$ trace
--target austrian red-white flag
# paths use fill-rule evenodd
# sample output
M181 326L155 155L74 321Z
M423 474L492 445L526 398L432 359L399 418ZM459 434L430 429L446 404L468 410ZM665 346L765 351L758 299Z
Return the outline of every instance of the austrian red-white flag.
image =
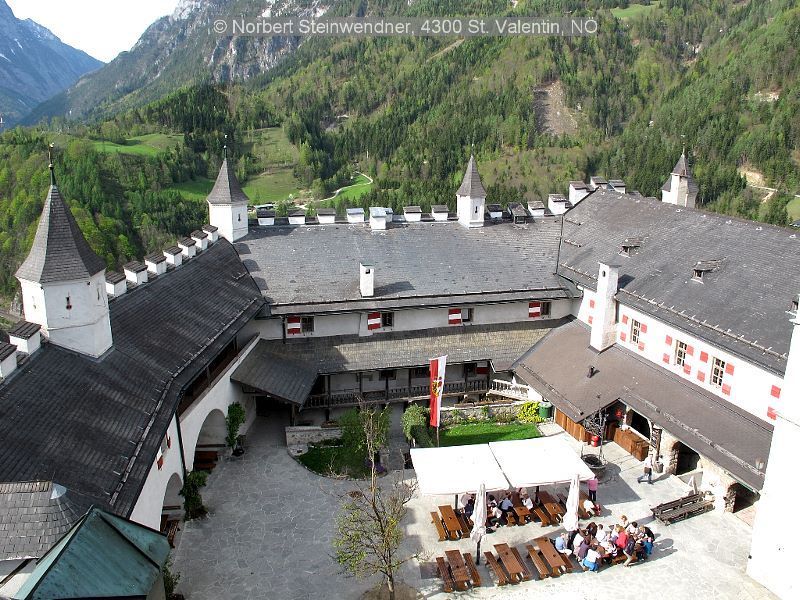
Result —
M431 360L430 365L430 426L439 428L440 420L441 403L444 386L446 363L447 356L442 356Z
M373 313L368 313L367 318L367 324L368 330L375 330L381 328L381 313L377 312L371 312Z

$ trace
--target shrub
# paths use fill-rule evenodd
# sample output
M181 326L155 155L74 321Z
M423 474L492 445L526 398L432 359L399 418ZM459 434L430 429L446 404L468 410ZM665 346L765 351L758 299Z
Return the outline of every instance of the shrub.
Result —
M245 411L241 404L236 402L228 406L226 421L227 431L226 442L229 447L234 448L237 442L239 429L245 420Z
M410 404L408 408L403 413L401 421L403 432L407 440L412 440L414 429L421 427L426 427L428 420L429 410L425 408L420 404Z
M378 411L375 407L362 410L352 409L344 413L339 420L342 428L342 444L346 451L358 455L363 455L366 451L366 436L364 427L365 419L377 418L377 430L375 436L375 446L378 450L386 445L389 423L389 410Z
M176 572L172 571L172 559L169 558L162 568L162 573L164 582L165 596L168 600L173 596L180 580L180 574Z
M538 412L539 408L539 402L527 402L519 407L517 414L517 420L522 423L533 423L535 424L543 422L543 419L540 417Z
M500 412L493 417L493 422L500 424L504 424L511 423L517 421L517 417L511 412Z
M480 411L482 419L482 420L489 421L491 420L491 414L489 406L481 406Z
M192 519L204 516L208 512L203 504L202 497L199 490L206 485L208 473L204 471L190 471L187 475L183 486L179 493L184 497L184 506L186 519Z
M415 441L417 446L423 448L427 448L434 447L434 442L429 428L426 424L415 426L412 430L412 436Z

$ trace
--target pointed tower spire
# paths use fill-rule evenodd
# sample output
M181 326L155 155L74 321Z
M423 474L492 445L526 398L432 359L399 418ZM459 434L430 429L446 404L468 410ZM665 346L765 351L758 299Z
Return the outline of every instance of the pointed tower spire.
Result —
M691 174L685 151L685 144L681 155L674 167L669 178L662 187L662 201L668 203L691 208L695 207L696 199L699 189Z
M483 226L485 207L486 192L480 177L474 155L471 154L461 185L457 192L457 211L459 223L466 227L479 227Z
M210 224L218 228L220 236L232 242L248 234L248 225L247 208L249 199L242 189L228 160L227 153L227 142L223 147L223 161L217 178L213 188L207 198L209 206L209 218Z
M50 176L50 183L51 187L56 185L56 181L54 171L54 167L52 153L54 147L54 143L50 143L48 147L48 156Z

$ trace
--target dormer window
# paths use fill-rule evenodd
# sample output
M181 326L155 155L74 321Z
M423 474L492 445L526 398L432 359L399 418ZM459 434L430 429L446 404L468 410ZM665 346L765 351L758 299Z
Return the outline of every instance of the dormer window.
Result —
M692 278L694 281L701 282L702 284L704 271L700 269L693 269L693 276Z
M718 259L712 260L698 261L694 266L692 270L692 280L698 282L703 283L706 275L710 272L718 270L721 266L722 260Z
M632 238L627 238L622 242L621 248L620 255L625 256L631 256L637 254L642 244L643 239L636 237Z
M790 312L797 314L799 308L798 299L795 299L791 301Z

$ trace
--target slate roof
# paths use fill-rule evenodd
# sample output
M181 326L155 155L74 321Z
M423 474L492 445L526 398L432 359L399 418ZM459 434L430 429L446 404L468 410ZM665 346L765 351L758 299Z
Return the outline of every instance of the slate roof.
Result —
M143 526L93 508L87 515L42 558L14 597L23 600L50 600L54 598L143 598L148 597L169 555L170 548L167 539L159 533Z
M27 257L16 272L18 278L41 283L78 280L87 278L105 269L105 262L91 250L65 201L62 197L56 185L51 185L45 202L31 249Z
M233 170L229 165L226 157L222 163L219 173L212 190L207 197L207 202L210 204L227 205L241 203L248 203L249 199L243 191Z
M510 223L488 224L482 228L468 229L454 223L420 223L401 225L376 233L362 226L341 224L307 228L275 227L251 228L249 235L234 244L242 260L276 312L293 310L315 304L322 311L340 311L344 305L366 307L397 305L413 298L412 305L440 305L455 296L468 297L485 302L495 295L523 295L550 289L554 297L564 297L563 284L554 274L560 224L557 219L544 219L534 225L516 226ZM360 294L358 264L366 260L376 268L374 298L363 299Z
M41 329L41 325L37 323L34 323L23 320L21 320L14 325L8 332L9 335L23 339L29 339Z
M51 479L124 517L130 513L150 468L183 389L226 346L263 305L263 299L229 242L221 239L201 255L149 284L137 287L109 304L114 346L99 361L46 343L0 387L0 481L6 482Z
M71 499L71 495L66 489L49 481L27 481L29 482L0 483L0 561L33 558L39 558L69 530L80 518L85 511Z
M620 399L637 411L661 426L688 446L709 458L750 487L760 490L764 482L764 468L756 468L759 462L766 463L769 453L773 427L724 400L717 398L700 387L617 345L599 353L589 347L589 327L576 320L549 333L514 365L515 373L574 420L580 421L591 413ZM594 377L587 378L589 364L597 368Z
M457 192L457 196L486 197L486 193L480 177L474 155L471 155L461 184Z
M17 349L15 345L5 342L0 342L0 361L4 360L11 356L15 353Z
M516 358L564 320L553 320L505 324L439 328L406 332L388 332L363 337L357 335L279 340L261 340L231 376L232 380L261 390L281 399L301 405L305 402L318 375L422 366L427 365L432 353L447 354L449 364L491 360L496 370L507 370Z
M800 240L793 230L739 219L612 192L599 190L572 209L564 223L563 239L571 241L561 245L559 273L581 285L596 290L598 261L612 257L620 266L620 291L616 297L622 304L633 307L780 375L785 369L791 334L787 312L800 287ZM697 261L723 259L722 267L703 276L703 283L692 281L693 267ZM629 257L618 256L624 239L635 236L643 238L639 251Z

